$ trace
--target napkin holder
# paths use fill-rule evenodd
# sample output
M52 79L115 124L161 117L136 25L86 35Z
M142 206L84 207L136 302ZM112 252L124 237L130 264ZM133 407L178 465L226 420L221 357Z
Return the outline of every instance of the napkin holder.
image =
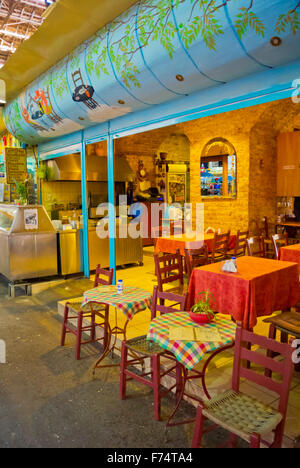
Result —
M237 273L237 268L236 263L232 260L226 260L222 268L223 273L224 272L231 273Z

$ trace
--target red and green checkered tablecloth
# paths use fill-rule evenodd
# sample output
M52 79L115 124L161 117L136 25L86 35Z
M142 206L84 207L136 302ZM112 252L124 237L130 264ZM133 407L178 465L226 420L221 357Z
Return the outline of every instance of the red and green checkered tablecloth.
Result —
M219 348L233 343L235 339L236 328L236 324L230 320L223 318L217 316L214 322L210 324L198 325L190 319L188 312L175 312L160 316L152 320L150 326L147 339L155 342L165 349L174 354L177 360L189 370L193 369L202 359L206 353L217 350ZM223 341L219 342L212 342L180 341L169 341L169 327L181 327L185 326L190 327L204 327L208 328L217 327Z
M151 307L152 294L145 290L139 288L128 286L124 287L124 290L122 294L117 294L117 286L101 286L85 292L82 306L83 306L91 302L106 304L115 307L119 310L126 316L128 320L131 320L135 314L146 309Z

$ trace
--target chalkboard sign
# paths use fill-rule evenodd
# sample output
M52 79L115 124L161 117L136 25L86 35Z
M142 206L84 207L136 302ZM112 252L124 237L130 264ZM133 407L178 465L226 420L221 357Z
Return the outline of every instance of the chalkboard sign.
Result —
M5 150L6 179L8 184L14 184L15 180L19 182L24 182L27 177L27 159L26 150L21 148L11 147L6 147Z

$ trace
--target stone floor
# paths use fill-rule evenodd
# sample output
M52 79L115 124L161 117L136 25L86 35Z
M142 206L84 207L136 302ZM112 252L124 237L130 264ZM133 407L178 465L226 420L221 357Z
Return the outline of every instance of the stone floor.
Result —
M91 447L124 448L181 448L190 447L193 429L193 424L169 429L166 439L164 422L155 422L152 417L153 410L151 390L135 383L128 383L128 398L122 402L119 397L119 368L100 369L92 378L92 368L99 352L93 345L83 346L82 359L78 362L74 360L74 336L68 337L67 346L63 348L59 346L61 327L61 318L57 312L57 302L82 295L93 283L85 279L73 279L47 287L35 288L33 297L20 296L8 299L6 283L0 281L0 339L5 340L7 348L7 363L0 365L1 376L0 391L0 447ZM143 266L117 270L117 277L129 285L134 285L152 291L155 282L152 251L146 248ZM292 382L284 445L291 448L300 434L300 375L295 373ZM227 352L210 366L207 379L209 391L214 394L230 386L232 369L232 352ZM150 312L146 311L134 317L128 328L128 337L146 333L150 322ZM262 390L251 384L244 382L241 389L272 405L276 405L276 396L267 390ZM204 439L204 447L215 447L228 436L223 430L207 434ZM162 414L164 420L173 407L173 397L168 397L163 401ZM195 415L195 409L185 402L181 407L180 415ZM260 321L255 332L266 335L267 328ZM119 325L123 317L118 317ZM112 361L108 356L107 363Z

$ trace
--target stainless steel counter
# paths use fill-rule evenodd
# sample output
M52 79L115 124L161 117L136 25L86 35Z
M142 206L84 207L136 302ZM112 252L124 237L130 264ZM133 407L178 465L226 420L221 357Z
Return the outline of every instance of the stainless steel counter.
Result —
M62 276L78 273L82 271L81 264L80 230L67 230L65 231L59 231L57 234L58 256L58 268L59 274L64 275Z
M1 247L0 264L0 273L13 282L23 280L53 276L57 275L57 248L56 233L47 214L43 206L24 206L0 205L0 243Z
M142 238L134 239L129 238L123 239L116 238L116 266L120 266L135 263L143 263L143 251ZM97 236L96 228L89 228L89 245L90 267L91 271L95 269L97 264L101 264L103 268L109 267L109 239L102 239Z

